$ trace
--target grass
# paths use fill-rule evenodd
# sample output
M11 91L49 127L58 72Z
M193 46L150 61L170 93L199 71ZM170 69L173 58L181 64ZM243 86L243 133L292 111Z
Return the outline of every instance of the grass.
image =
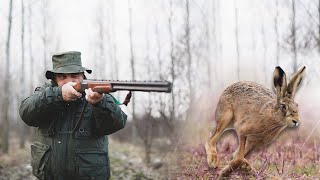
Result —
M161 153L154 150L152 156L153 163L147 165L143 163L143 150L141 147L133 145L133 144L114 141L110 138L109 145L109 155L112 175L111 179L117 180L134 179L140 180L163 179L170 179L168 172L168 164L165 158L167 158L166 154ZM30 165L30 160L31 156L30 149L30 142L26 142L26 146L23 150L18 147L18 140L16 136L13 136L10 140L10 148L8 154L0 154L0 180L18 180L22 179L29 180L33 180L37 179L32 175L32 169ZM157 162L153 161L157 160Z
M232 179L310 179L318 179L320 176L320 149L318 145L320 144L320 137L316 134L309 136L311 131L304 131L303 133L301 129L294 131L285 131L276 141L265 147L257 150L251 154L246 158L257 171L253 174L242 174L238 171L234 171L229 178ZM178 169L175 174L177 179L215 179L219 174L220 170L230 162L233 151L235 151L237 147L237 140L233 133L226 133L218 142L218 154L220 159L220 163L218 169L212 169L208 167L206 160L206 154L204 146L202 143L196 146L190 145L178 155Z

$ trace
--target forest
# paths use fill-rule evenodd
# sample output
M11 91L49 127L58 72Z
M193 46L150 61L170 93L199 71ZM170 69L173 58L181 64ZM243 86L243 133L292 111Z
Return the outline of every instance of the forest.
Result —
M109 136L109 151L112 179L216 179L220 171L230 160L238 145L237 137L234 131L226 132L218 142L218 150L222 165L215 170L208 167L204 145L215 128L215 110L221 93L230 85L239 81L250 81L258 83L275 92L273 84L273 73L276 66L280 66L290 78L301 67L306 66L306 71L295 99L298 104L301 122L297 128L286 128L274 142L251 153L248 159L256 169L255 174L248 175L235 172L230 177L236 179L291 179L314 179L320 177L320 125L320 116L317 110L320 108L320 70L320 0L264 0L260 1L248 0L166 0L85 0L81 1L71 0L5 0L0 2L0 76L2 80L0 98L0 179L36 179L32 174L30 148L38 128L27 126L19 117L19 108L21 101L31 95L35 89L48 81L45 77L45 72L52 68L52 54L68 51L80 51L83 65L93 70L93 74L85 74L90 79L155 81L153 80L169 81L173 84L171 93L158 93L134 92L131 102L128 106L121 105L122 110L129 116L125 129ZM127 91L112 93L116 98L123 102Z

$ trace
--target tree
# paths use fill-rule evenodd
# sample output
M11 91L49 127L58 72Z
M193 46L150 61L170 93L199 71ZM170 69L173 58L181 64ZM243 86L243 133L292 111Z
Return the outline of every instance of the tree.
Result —
M261 29L262 42L263 52L263 63L262 68L263 66L263 72L265 76L264 75L265 81L263 82L268 82L268 78L269 76L266 69L267 65L267 42L265 32L265 28L262 22Z
M41 10L42 14L42 24L43 32L42 36L43 50L43 54L44 68L47 69L48 67L48 60L47 58L48 54L48 50L49 36L47 30L48 32L48 26L47 22L49 17L48 14L48 10L49 6L48 2L50 1L42 1L42 6Z
M13 4L13 0L10 0L9 7L8 26L7 36L6 43L6 51L5 49L6 57L6 64L4 82L5 86L4 87L4 92L10 92L10 83L11 85L10 76L10 45L12 25L12 11L13 7L12 4ZM2 118L3 120L3 151L4 153L8 153L9 147L9 106L10 105L9 96L4 96L4 99L2 107L2 113L0 113L4 116Z
M276 65L279 65L280 47L279 32L278 26L279 12L279 6L278 2L279 4L278 0L274 0L276 1L276 14L274 20L274 29L276 36Z
M191 46L190 23L190 11L189 0L186 0L185 7L186 11L185 26L185 41L187 60L187 77L189 93L190 101L189 105L191 106L193 103L194 93L192 81L192 59L191 50Z
M131 2L132 1L128 0L128 4L129 20L129 35L130 53L130 58L131 76L132 80L135 80L136 77L135 72L135 58L133 50L133 46L132 31L132 11ZM132 109L132 118L134 122L136 118L135 105L135 97L133 94L131 99ZM132 137L133 138L135 137L136 133L136 128L137 127L133 126Z
M292 12L291 23L290 32L291 42L291 47L293 63L293 70L295 73L298 69L297 65L298 57L297 39L297 35L296 18L296 13L295 0L292 0L291 7Z
M28 42L28 47L30 62L30 72L34 72L34 64L33 47L33 43L32 34L33 36L32 29L32 11L31 4L29 4L28 7L28 31L29 35ZM30 77L30 94L33 93L34 88L34 73L29 73Z
M98 5L97 15L97 19L96 23L98 27L97 28L98 32L96 44L97 44L96 54L95 61L94 66L95 64L95 69L97 69L98 73L98 77L101 78L106 75L102 72L104 71L107 72L109 71L105 71L104 68L103 64L108 64L106 58L105 54L106 46L106 38L107 40L105 33L105 17L103 11L104 13L104 5L105 5L103 1L100 1ZM105 62L102 64L98 63L100 62Z
M24 38L25 32L24 28L25 26L25 22L24 17L25 19L25 13L24 0L21 0L21 63L21 70L20 83L21 87L25 87L25 81L24 77L25 73L25 48L24 44L25 40L25 36ZM20 144L20 148L24 148L25 146L25 126L23 122L21 120L18 124L19 126ZM19 98L21 101L24 97L25 93L24 93L25 91L22 91L23 93L21 93Z
M237 66L237 71L236 69L237 75L237 79L239 82L240 78L240 57L239 42L239 37L238 33L239 29L238 20L238 8L236 2L236 0L234 0L235 12L235 38L236 50Z
M168 24L169 33L170 43L170 72L172 83L175 84L176 78L176 74L175 70L176 66L176 59L174 53L174 48L173 31L172 23L173 13L172 0L170 0L170 14L168 20L169 21ZM175 107L176 99L174 92L174 88L171 93L171 106L170 117L171 121L174 121L175 117ZM170 123L169 121L168 124L170 128L173 125L169 125ZM163 114L164 116L164 113Z
M144 160L146 164L150 164L151 160L151 152L152 142L154 137L153 130L154 124L154 120L151 115L152 111L152 98L151 93L148 93L148 101L147 108L146 106L147 111L144 116L141 120L145 122L140 126L138 127L139 129L138 133L143 142L145 154ZM151 71L152 65L150 57L150 42L148 29L147 27L146 36L147 45L146 49L147 55L146 54L145 60L147 63L147 74L151 79L152 75Z

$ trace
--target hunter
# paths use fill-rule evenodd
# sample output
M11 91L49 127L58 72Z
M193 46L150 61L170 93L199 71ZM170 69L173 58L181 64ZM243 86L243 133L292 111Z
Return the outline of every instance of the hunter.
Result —
M92 70L83 67L81 61L81 52L72 51L53 55L52 58L53 69L46 71L45 77L52 81L45 83L42 87L37 87L32 95L23 100L20 106L19 112L22 119L27 125L37 127L37 131L35 141L31 146L31 154L32 158L31 163L33 174L39 179L53 180L86 179L104 180L110 178L110 166L108 154L108 140L107 135L111 134L123 128L126 124L127 116L115 102L111 95L94 92L89 88L83 94L76 91L72 86L86 78L85 72L90 74Z

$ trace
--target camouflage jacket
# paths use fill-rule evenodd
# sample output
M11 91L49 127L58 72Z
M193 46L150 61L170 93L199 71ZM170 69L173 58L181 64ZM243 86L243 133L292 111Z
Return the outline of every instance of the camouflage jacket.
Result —
M27 125L38 127L36 140L31 146L31 154L32 158L31 163L33 170L33 174L40 179L109 179L110 175L110 168L108 154L108 140L106 135L108 135L124 128L127 117L109 94L104 94L103 100L94 105L88 104L83 108L86 101L84 97L72 102L66 102L62 100L61 87L54 86L53 84L46 84L36 89L33 95L23 100L20 106L19 112L22 119ZM75 128L80 118L83 109L83 113L80 126Z

